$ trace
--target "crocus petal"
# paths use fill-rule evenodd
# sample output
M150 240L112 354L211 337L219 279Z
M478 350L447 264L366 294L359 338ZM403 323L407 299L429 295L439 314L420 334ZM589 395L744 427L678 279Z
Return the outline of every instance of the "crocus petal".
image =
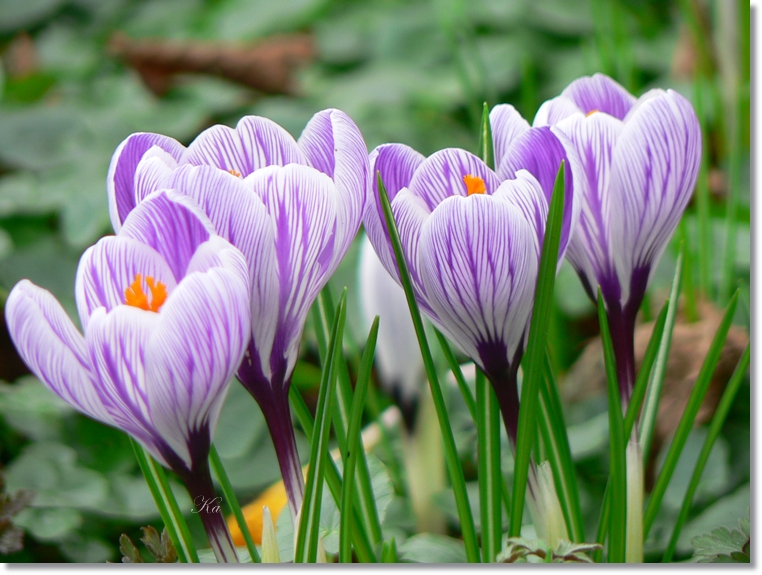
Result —
M528 130L516 138L503 159L498 175L503 180L513 179L518 170L526 169L539 181L549 206L557 174L562 160L566 160L565 175L564 218L561 236L560 253L562 258L579 216L579 202L575 200L576 179L579 168L579 161L573 149L566 145L565 136L554 128L546 126Z
M427 158L415 172L409 186L411 192L425 201L431 210L448 197L456 195L467 196L468 190L464 181L464 176L469 175L481 178L485 184L487 194L492 194L497 188L500 182L496 174L486 166L483 161L474 155L464 150L455 148L449 148L438 151Z
M22 280L11 291L4 307L9 333L19 353L32 372L52 390L67 402L89 416L112 425L112 420L100 397L92 374L84 338L52 294L26 280Z
M519 135L526 131L530 128L529 124L513 106L509 104L501 104L494 107L490 113L490 119L493 141L494 158L497 173L500 173L499 167L503 157L511 143Z
M432 306L448 332L464 353L478 361L488 374L494 376L493 370L505 369L523 337L523 330L515 327L525 325L531 311L537 264L534 245L535 233L521 212L503 200L484 195L475 195L467 198L455 197L444 201L432 214L423 227L419 248L423 279Z
M134 180L135 196L135 201L136 205L141 202L152 193L160 189L169 187L163 184L178 166L177 161L158 146L154 146L146 152L136 168Z
M585 276L591 289L600 284L607 297L618 298L618 284L613 275L614 271L611 265L610 213L612 202L609 192L612 154L624 125L621 121L605 113L595 113L588 116L578 113L560 123L557 128L567 135L580 160L582 177L578 181L577 191L581 206L580 220L568 251L568 259L579 273Z
M285 373L290 373L296 360L299 342L308 310L320 290L325 285L338 262L334 257L335 249L334 239L338 209L336 188L329 177L310 167L292 164L282 168L272 167L257 171L249 179L254 190L262 199L274 224L276 272L279 283L278 299L269 303L278 309L278 328L274 336L278 349L273 349L272 361L277 365L268 366L269 362L261 362L265 375L270 376L270 369L283 369L282 362L286 360ZM270 357L270 348L255 340L257 349L263 358Z
M108 312L103 308L96 309L91 316L85 335L88 353L94 374L98 377L101 394L109 398L108 411L115 425L134 436L150 448L156 444L147 397L145 365L145 355L151 335L158 327L160 314L129 306L120 306Z
M154 146L158 146L179 162L185 151L184 146L172 138L154 133L134 133L120 144L112 157L107 178L107 186L111 219L114 230L118 232L127 216L136 205L135 198L134 176L136 168L145 153Z
M692 107L686 99L674 91L669 90L660 96L650 98L643 102L625 124L612 157L611 192L611 227L620 232L612 237L612 250L623 290L622 301L628 301L631 275L641 269L653 270L677 225L694 189L701 156L701 135L699 123Z
M422 309L433 321L437 321L436 315L428 302L426 295L426 289L422 281L419 257L419 244L422 228L431 213L427 204L423 199L413 194L404 187L397 195L391 205L392 210L397 226L409 273L415 292L417 301ZM401 285L398 269L393 262L394 268L390 272L395 280Z
M153 194L140 203L130 214L124 223L120 236L135 239L151 247L162 255L169 266L178 282L184 277L188 263L199 245L208 240L215 228L195 201L188 196L169 190L163 190Z
M379 173L391 204L402 189L408 186L416 170L425 159L423 155L406 145L393 143L381 145L373 150L370 155L371 177L373 198L368 201L364 218L364 226L369 238L384 266L394 278L398 277L397 265L394 257L380 200L377 177Z
M229 384L242 358L249 335L250 325L248 299L248 281L239 271L213 267L207 273L194 273L186 277L161 309L160 320L155 327L145 351L145 368L148 379L155 383L145 390L152 420L158 433L174 452L179 455L190 469L195 455L189 448L195 433L213 432ZM240 270L245 270L243 259L239 252Z
M363 216L370 191L370 168L367 147L357 126L345 113L334 109L318 112L306 126L298 142L300 147L313 167L327 175L334 181L339 199L339 206L336 245L336 253L339 258L343 257L356 234Z
M591 77L587 76L579 78L573 82L563 91L562 95L575 103L584 114L596 111L603 112L621 120L623 120L636 100L627 90L611 78L603 74L598 73Z
M149 293L145 278L151 277L165 285L169 294L176 286L175 277L163 257L151 247L134 239L120 235L102 238L96 245L87 249L80 260L75 283L75 296L82 326L86 330L91 316L95 309L102 307L109 311L125 303L125 292L135 280L138 273L143 277L143 292Z
M291 163L307 164L307 160L294 139L288 132L271 120L256 116L246 116L241 119L235 129L222 125L216 125L202 132L189 146L184 161L192 165L211 165L224 170L237 172L244 177L261 168L272 165L285 165Z
M538 110L533 121L533 127L539 127L553 125L570 116L581 111L579 107L571 100L563 96L559 96L543 103Z
M518 170L516 174L516 179L504 181L492 196L497 199L503 199L519 209L528 223L532 226L535 233L535 249L538 261L541 253L548 212L548 205L541 187L536 178L526 170ZM563 261L559 258L559 264Z

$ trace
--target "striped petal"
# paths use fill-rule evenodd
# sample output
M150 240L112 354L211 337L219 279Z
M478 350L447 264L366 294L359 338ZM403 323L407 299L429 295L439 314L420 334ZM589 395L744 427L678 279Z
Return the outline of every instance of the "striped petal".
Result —
M559 96L543 103L538 110L533 121L533 127L540 127L553 125L574 114L581 112L580 108L571 100L564 96Z
M189 262L199 245L208 240L215 228L195 201L187 196L170 190L163 190L151 195L132 211L124 223L120 236L136 239L157 251L168 264L178 282L184 277Z
M612 248L623 291L621 301L628 301L632 275L641 270L653 271L677 224L694 190L701 154L701 135L699 123L691 104L676 92L669 90L659 95L650 94L627 120L613 153L611 171L611 227L618 232L612 236Z
M145 356L151 336L158 328L160 314L130 306L120 306L108 312L103 308L96 309L91 316L85 335L86 344L93 372L98 379L101 392L109 401L107 407L114 424L137 438L155 454L158 450L154 448L157 443L152 425L147 393L148 389L145 368Z
M423 279L432 305L446 330L462 350L481 365L490 376L506 368L522 340L525 326L532 308L532 299L537 268L534 244L536 234L521 212L503 200L484 195L474 195L467 198L456 197L443 202L423 226L419 250Z
M367 147L361 134L355 123L343 112L333 109L318 112L306 126L298 142L311 166L327 175L334 181L339 199L339 206L336 245L336 254L340 259L346 253L359 228L370 193L370 169Z
M145 351L145 372L151 384L146 391L152 421L158 433L174 452L181 457L189 468L193 465L194 454L191 447L196 436L214 431L222 404L235 371L241 361L250 332L247 279L241 273L245 268L242 256L238 253L239 269L212 268L205 273L194 273L186 277L163 307Z
M501 180L509 180L514 178L517 171L524 168L538 180L545 195L547 204L550 205L556 177L562 160L566 160L565 179L564 218L561 236L560 253L563 258L580 212L579 201L575 200L576 180L579 176L580 164L573 149L568 145L563 134L553 128L547 127L532 128L518 136L509 148L501 164L498 174Z
M10 335L21 357L33 373L54 392L71 405L89 416L108 424L114 424L98 393L96 383L90 368L90 363L84 338L52 294L26 280L22 280L11 291L5 305L6 321Z
M447 197L456 195L467 196L468 190L464 181L464 177L469 175L481 178L485 184L487 194L492 194L497 188L500 182L497 175L485 165L483 161L474 155L464 150L455 148L448 148L437 152L428 157L418 168L415 172L409 186L411 192L425 201L431 211Z
M261 356L263 372L268 379L273 372L291 373L297 357L299 343L308 311L319 291L324 287L338 262L334 255L338 208L338 196L335 186L329 177L310 167L293 164L282 168L272 167L260 170L248 178L255 192L261 197L274 224L275 275L278 281L278 291L274 301L261 303L278 309L277 330L267 330L267 342L253 341ZM254 338L260 335L255 329Z
M294 139L288 132L271 120L256 116L245 116L238 123L235 129L222 125L216 125L202 132L189 146L184 162L194 165L210 165L227 171L236 172L244 177L261 168L272 165L284 165L292 163L307 164L307 160Z
M548 205L541 187L536 178L526 170L518 170L516 174L516 179L504 181L493 195L494 198L504 200L520 210L527 222L533 227L535 242L534 242L537 260L540 258L548 212ZM559 266L564 255L560 253L559 260Z
M134 179L137 166L143 157L152 147L157 146L163 150L179 163L185 152L184 146L172 138L158 134L150 133L136 133L131 135L120 144L112 157L107 178L107 186L111 221L115 232L119 231L127 216L136 204L135 183Z
M494 158L496 170L500 174L500 164L510 145L514 140L518 136L530 128L529 124L513 106L509 104L502 104L494 107L490 113L490 120L493 140Z
M588 116L578 113L560 123L557 128L568 137L580 160L582 177L577 188L581 206L580 220L568 251L568 258L579 274L586 278L589 288L593 290L600 284L607 298L619 299L619 286L614 274L611 250L611 219L612 199L609 192L613 151L624 126L621 121L605 113L594 113Z
M570 84L561 94L576 104L579 109L585 114L597 111L608 114L622 121L637 100L625 88L611 78L603 74L598 73L591 76L581 77Z
M399 277L396 261L394 257L380 200L378 184L379 173L391 204L394 200L398 193L409 185L416 170L425 159L423 155L403 144L384 144L374 149L370 155L370 162L372 178L372 199L368 201L363 222L367 234L382 263L389 273L395 278Z
M86 330L94 310L103 306L107 312L125 303L125 292L135 280L137 275L141 274L144 293L150 293L145 277L151 277L165 285L168 293L172 293L176 285L175 276L163 257L151 247L134 239L120 235L102 238L96 245L88 248L80 260L75 283L75 296L82 326Z
M173 157L157 146L154 146L146 152L136 168L134 180L135 194L135 199L136 205L141 202L152 193L160 189L168 187L164 183L178 166L177 163Z

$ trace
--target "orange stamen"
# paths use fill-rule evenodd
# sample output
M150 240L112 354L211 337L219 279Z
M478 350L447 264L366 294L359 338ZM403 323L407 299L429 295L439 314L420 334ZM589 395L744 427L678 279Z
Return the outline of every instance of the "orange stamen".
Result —
M486 186L484 181L482 178L468 174L463 177L464 183L466 184L467 192L468 197L473 194L486 194Z
M586 114L586 117L590 117L593 114L599 111L598 109L594 109L590 111Z
M242 176L241 172L240 172L237 170L233 169L229 169L228 172L232 175L241 178Z
M166 286L161 282L156 281L152 276L146 276L146 281L151 293L151 302L149 303L148 297L143 290L142 283L142 274L136 274L135 279L129 287L125 289L125 304L148 311L158 312L160 308L165 302L168 296Z

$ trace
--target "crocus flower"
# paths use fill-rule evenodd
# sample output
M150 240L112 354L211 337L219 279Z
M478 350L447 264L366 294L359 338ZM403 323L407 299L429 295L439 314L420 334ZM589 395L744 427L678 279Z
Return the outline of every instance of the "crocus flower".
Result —
M112 159L108 181L112 223L117 230L133 208L154 190L166 187L177 188L197 200L219 233L242 251L248 263L251 301L251 339L236 376L259 403L273 438L294 521L303 499L303 480L288 403L288 391L307 314L314 300L344 256L359 228L370 183L367 149L359 131L350 118L336 109L317 113L308 124L298 142L276 123L261 117L243 117L235 129L219 125L202 132L187 148L170 138L156 134L135 133L122 143Z
M482 368L492 383L499 401L509 437L515 442L518 422L518 396L516 378L531 312L538 265L548 207L546 193L539 180L525 169L519 169L503 180L474 155L460 149L444 149L427 158L400 144L387 144L376 149L371 155L371 164L380 174L390 198L418 303L429 319ZM369 204L365 218L368 235L388 272L398 280L398 272L378 200ZM544 166L543 157L535 157L536 164Z
M600 285L610 324L623 400L628 401L635 381L634 340L635 317L644 297L649 280L691 196L695 183L701 158L701 136L699 123L691 104L681 95L671 90L651 90L637 100L616 82L602 74L577 79L565 89L560 96L544 103L535 117L535 125L552 125L565 135L582 162L584 175L578 187L582 208L578 229L569 246L567 257L575 269L592 300L597 301L597 286Z
M197 507L219 561L238 561L222 515L215 511L215 496L208 465L211 439L229 383L243 356L250 329L248 275L243 254L214 232L211 222L190 198L172 191L159 191L150 195L125 219L119 233L102 239L82 255L76 277L76 301L84 334L79 332L53 295L24 279L15 286L6 303L7 324L15 345L31 370L53 391L84 414L129 433L159 461L174 471L185 483Z

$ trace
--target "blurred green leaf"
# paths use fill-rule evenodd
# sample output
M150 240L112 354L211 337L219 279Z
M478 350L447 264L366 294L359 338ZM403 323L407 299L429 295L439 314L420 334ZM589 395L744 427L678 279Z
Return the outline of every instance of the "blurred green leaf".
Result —
M62 418L75 413L72 408L37 379L32 376L21 377L14 385L0 384L0 413L11 427L30 438L37 441L56 439L60 437L62 429Z
M461 540L442 535L424 533L414 535L398 546L398 555L401 561L417 563L466 563L466 557L464 545Z
M59 541L80 527L83 521L81 513L74 509L66 507L56 508L27 508L16 517L15 523L36 538L45 541Z
M36 0L32 2L25 0L3 0L0 4L0 32L8 33L17 29L33 26L51 15L61 7L67 0Z

